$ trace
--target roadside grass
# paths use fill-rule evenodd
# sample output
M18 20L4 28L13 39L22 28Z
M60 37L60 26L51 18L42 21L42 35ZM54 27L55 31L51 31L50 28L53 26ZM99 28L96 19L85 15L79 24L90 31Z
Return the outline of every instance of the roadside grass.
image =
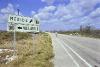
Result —
M51 62L51 58L52 59L54 55L53 52L53 48L51 44L52 44L52 42L50 36L46 33L40 33L36 35L35 36L33 40L32 35L29 34L31 33L17 33L17 42L16 49L16 53L18 57L19 58L17 58L13 61L7 64L0 64L0 67L53 67L53 63ZM7 48L11 49L10 48L12 49L11 44L12 38L12 36L13 38L12 33L3 32L1 33L0 34L0 41L1 45L0 43L0 48ZM2 39L3 38L5 39Z

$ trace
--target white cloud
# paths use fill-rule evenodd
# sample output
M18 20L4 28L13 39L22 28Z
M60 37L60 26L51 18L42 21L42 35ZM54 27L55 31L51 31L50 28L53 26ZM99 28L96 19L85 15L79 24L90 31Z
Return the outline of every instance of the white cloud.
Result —
M7 6L7 7L1 9L0 12L1 12L0 17L0 22L7 22L8 13L9 14L14 14L14 9L13 5L9 3Z
M45 2L49 5L53 4L55 0L42 0L40 1Z
M57 8L54 6L47 6L41 9L39 9L39 12L51 12L55 10Z
M61 17L68 14L68 12L66 8L67 7L63 5L59 5L61 6L58 6L56 11L55 12L55 16L60 17Z
M100 17L100 8L98 8L92 12L89 16L89 17L94 18Z
M100 25L100 7L96 9L91 12L88 16L82 17L83 20L82 21L81 20L82 24L88 24L96 26L96 25Z
M35 11L31 11L31 15L33 16L37 13Z
M45 12L45 15L42 11L41 13L38 13L37 16L38 16L40 20L47 20L53 15L51 13Z
M1 8L1 13L14 13L14 9L13 5L9 3L7 7L2 9Z
M6 7L1 9L0 12L0 22L7 22L8 18L7 20L8 17L8 14L16 14L17 16L17 12L14 8L13 4L9 3ZM20 14L21 15L22 15L21 11Z
M74 5L76 10L78 9L84 13L90 12L94 10L95 6L99 3L100 3L100 0L71 0L71 3L70 4Z
M99 3L100 3L100 0L71 0L69 4L65 5L59 4L58 6L54 6L53 5L53 9L51 9L52 7L47 7L49 6L42 8L44 9L40 9L38 14L37 14L41 19L42 21L46 23L46 22L50 24L56 26L54 25L59 25L59 26L62 24L60 23L71 26L75 26L77 27L83 24L83 25L86 24L94 24L94 25L98 23L99 22L100 24L99 20L100 22L100 8L97 8L97 10L95 6ZM63 27L63 26L64 25L60 26ZM45 1L47 0L42 0Z
M67 24L71 25L70 24L72 25L71 20L70 22L68 21L67 23L67 19L68 20L74 17L82 15L81 14L81 12L79 12L76 10L70 5L69 6L69 7L65 5L61 5L57 6L51 6L45 7L42 9L40 9L38 14L35 14L42 20L40 21L44 23L44 21L47 25L48 23L54 26L51 27L54 27L56 30L56 28L60 29L64 29ZM60 27L57 26L62 26ZM73 11L74 11L74 12L73 13ZM73 23L73 25L74 25L74 24Z
M38 16L40 20L45 21L43 20L48 20L53 18L53 13L51 12L54 12L56 8L55 6L49 6L45 7L41 9L39 9L38 13L34 15L37 16Z

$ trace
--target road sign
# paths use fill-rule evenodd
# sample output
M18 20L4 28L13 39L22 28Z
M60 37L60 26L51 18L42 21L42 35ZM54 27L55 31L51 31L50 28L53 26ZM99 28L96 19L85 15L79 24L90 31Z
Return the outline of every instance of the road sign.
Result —
M38 25L39 24L38 21L30 17L26 17L17 15L9 15L8 20L8 22L11 22L24 24L31 24Z
M14 24L15 26L15 30L18 32L39 32L39 21L35 19L29 18L31 17L18 16L20 15L16 16L18 15L9 15L8 20L8 29L6 30L10 31L14 31Z
M16 24L15 29L17 32L39 32L39 26L37 25L32 24L34 25L31 24ZM8 31L13 31L14 29L14 24L13 23L9 23L8 26Z
M29 17L19 16L19 12L18 10L18 15L9 15L8 19L8 23L7 27L8 25L7 30L10 31L14 32L13 39L13 45L14 51L14 55L16 55L16 31L19 32L35 32L33 33L39 32L39 21L35 19Z

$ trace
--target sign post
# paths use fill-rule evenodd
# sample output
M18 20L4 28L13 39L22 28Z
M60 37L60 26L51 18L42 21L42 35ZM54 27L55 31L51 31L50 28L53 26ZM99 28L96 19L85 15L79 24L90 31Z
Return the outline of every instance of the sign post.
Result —
M16 31L15 27L16 29L16 24L14 22L14 38L13 45L14 51L14 55L16 55Z
M13 38L14 38L13 42L14 54L15 56L16 54L16 31L19 32L36 32L34 33L39 32L39 21L35 19L28 17L21 16L17 15L9 15L8 20L8 29L7 30L12 32L13 30L14 33Z

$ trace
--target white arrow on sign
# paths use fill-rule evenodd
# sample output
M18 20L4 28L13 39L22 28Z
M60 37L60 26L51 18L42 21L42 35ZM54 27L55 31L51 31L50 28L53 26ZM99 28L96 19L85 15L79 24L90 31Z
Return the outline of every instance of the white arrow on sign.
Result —
M38 25L36 26L35 24L35 26L31 24L16 24L15 29L17 32L39 32L39 26ZM14 29L14 25L12 24L8 24L8 31L13 31Z

